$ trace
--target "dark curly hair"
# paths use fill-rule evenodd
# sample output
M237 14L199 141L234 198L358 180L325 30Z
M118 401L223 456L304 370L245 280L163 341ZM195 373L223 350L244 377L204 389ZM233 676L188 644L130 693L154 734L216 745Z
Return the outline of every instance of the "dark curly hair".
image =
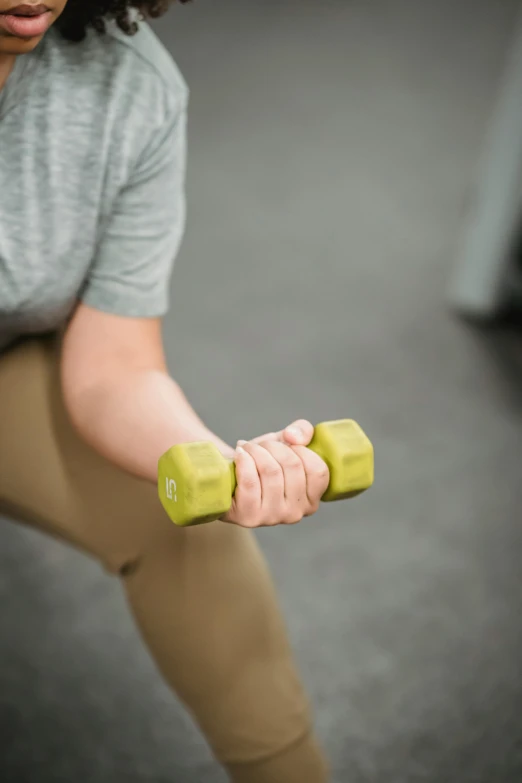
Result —
M82 41L86 37L87 28L91 27L100 34L104 34L106 30L105 25L105 19L114 19L121 30L129 36L134 35L138 30L138 26L129 13L131 9L137 9L140 19L153 18L158 18L167 11L169 5L177 0L69 0L61 16L56 22L56 26L65 39L76 42ZM178 0L184 4L190 0Z

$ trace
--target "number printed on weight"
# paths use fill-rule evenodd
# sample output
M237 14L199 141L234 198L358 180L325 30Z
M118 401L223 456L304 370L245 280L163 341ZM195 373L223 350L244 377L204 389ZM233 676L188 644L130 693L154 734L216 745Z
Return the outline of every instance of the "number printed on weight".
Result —
M167 499L172 500L176 503L177 501L177 486L175 481L166 477L166 489Z

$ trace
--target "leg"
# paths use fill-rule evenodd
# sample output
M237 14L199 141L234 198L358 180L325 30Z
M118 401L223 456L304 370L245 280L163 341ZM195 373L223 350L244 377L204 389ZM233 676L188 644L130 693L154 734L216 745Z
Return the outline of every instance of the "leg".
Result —
M120 576L139 627L164 677L198 722L216 756L236 783L324 783L327 779L326 766L313 738L308 703L297 674L267 567L251 532L217 522L194 529L176 529L164 514L153 487L125 474L103 460L80 440L70 426L61 401L58 373L58 343L48 339L27 342L0 357L0 408L3 422L0 443L0 503L14 518L39 525L99 559L108 570Z

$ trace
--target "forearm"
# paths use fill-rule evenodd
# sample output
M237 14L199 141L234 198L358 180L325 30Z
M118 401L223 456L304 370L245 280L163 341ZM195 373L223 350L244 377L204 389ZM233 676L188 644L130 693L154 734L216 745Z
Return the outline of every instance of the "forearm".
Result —
M156 483L158 459L164 452L177 443L196 441L213 441L226 456L233 457L235 451L206 427L190 405L178 384L165 373L159 370L136 370L127 371L99 381L78 393L66 395L66 407L73 423L82 438L106 458L125 470L139 477Z

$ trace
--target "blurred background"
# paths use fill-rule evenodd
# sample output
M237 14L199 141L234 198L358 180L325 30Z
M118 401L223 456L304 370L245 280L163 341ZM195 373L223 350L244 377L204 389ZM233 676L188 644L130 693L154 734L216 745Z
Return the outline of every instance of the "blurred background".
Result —
M371 491L353 501L324 506L318 515L294 528L260 531L259 539L272 568L302 674L314 705L317 729L333 766L335 783L499 783L522 779L522 392L522 337L514 317L480 325L461 318L448 304L448 285L464 241L487 131L496 106L517 19L519 0L314 0L196 0L152 25L183 71L191 89L188 230L172 282L172 311L165 324L171 370L200 414L215 431L230 442L284 426L293 419L356 418L374 441L377 481ZM196 727L163 685L135 630L118 585L89 560L44 536L2 520L0 558L1 641L0 648L0 778L7 783L58 783L85 779L105 783L225 783Z

